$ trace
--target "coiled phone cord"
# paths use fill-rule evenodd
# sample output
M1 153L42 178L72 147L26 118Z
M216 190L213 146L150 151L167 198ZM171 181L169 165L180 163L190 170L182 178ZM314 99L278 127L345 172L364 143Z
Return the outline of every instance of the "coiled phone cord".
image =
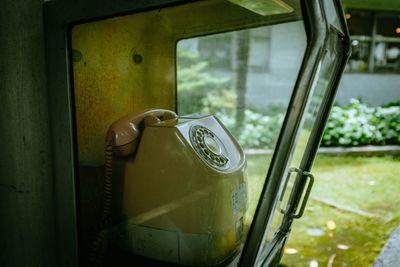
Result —
M101 219L97 229L99 229L95 236L91 245L90 250L89 259L90 265L94 267L102 265L102 260L105 252L107 248L107 243L106 245L108 231L107 227L111 224L112 220L110 214L111 214L112 194L112 185L113 163L113 149L110 144L106 144L105 149L105 167L104 172L105 176L104 180L103 197L103 211Z
M113 150L112 146L108 144L105 148L105 169L104 190L104 204L103 213L101 221L101 222L106 224L103 226L105 226L109 225L110 221L110 216L112 197L112 185L113 163Z

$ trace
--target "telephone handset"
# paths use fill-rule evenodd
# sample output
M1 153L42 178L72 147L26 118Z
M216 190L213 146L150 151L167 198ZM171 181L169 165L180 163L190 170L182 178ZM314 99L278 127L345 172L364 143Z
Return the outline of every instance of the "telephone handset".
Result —
M162 120L168 120L177 118L176 113L172 111L163 109L151 109L138 113L132 113L120 119L112 124L109 129L106 136L106 146L112 146L115 154L119 156L127 156L134 153L136 151L140 138L141 130L140 124L143 123L146 125L150 125L161 121Z

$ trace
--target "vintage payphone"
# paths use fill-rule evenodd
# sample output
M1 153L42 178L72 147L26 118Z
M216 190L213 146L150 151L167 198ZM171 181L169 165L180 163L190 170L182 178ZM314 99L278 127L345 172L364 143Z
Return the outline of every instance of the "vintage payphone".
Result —
M245 157L241 147L225 127L213 116L194 115L178 117L173 112L166 110L154 109L128 115L113 123L109 128L106 139L106 153L112 150L123 169L120 176L114 175L106 178L114 180L122 179L122 222L118 223L117 232L117 243L123 243L123 247L133 253L155 259L187 265L214 265L220 263L233 254L242 242L243 236L243 221L246 208L247 189L244 173ZM106 161L106 174L111 175L112 161Z

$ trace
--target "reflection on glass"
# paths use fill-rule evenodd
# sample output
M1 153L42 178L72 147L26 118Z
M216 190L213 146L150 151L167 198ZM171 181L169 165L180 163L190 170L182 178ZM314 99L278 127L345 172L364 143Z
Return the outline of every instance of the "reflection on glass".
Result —
M212 114L219 118L237 139L245 151L247 159L247 198L248 207L244 220L244 229L246 234L252 221L266 177L273 151L277 141L306 48L306 36L302 21L288 23L251 29L183 40L177 43L177 110L179 115L194 114Z
M316 123L317 116L329 89L329 81L331 81L332 77L335 73L335 66L334 62L337 55L331 50L326 50L324 56L318 65L316 75L311 89L310 96L307 103L305 115L304 114L301 130L294 151L290 166L298 168L300 165L310 138L311 133ZM288 178L283 200L278 204L280 208L276 209L271 225L267 232L263 241L263 248L266 248L268 244L274 237L277 232L278 232L284 218L284 214L281 212L281 208L285 209L293 187L296 180L297 173L291 173Z

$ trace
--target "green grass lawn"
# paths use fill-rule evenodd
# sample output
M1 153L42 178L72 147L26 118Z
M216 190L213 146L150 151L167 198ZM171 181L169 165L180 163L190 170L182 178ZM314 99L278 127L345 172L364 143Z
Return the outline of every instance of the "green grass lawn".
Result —
M331 266L371 266L385 243L389 235L400 223L400 159L391 157L329 157L319 156L316 161L312 171L315 177L315 182L307 208L303 217L294 223L292 232L286 248L291 248L293 254L285 253L282 260L282 265L289 266L318 266L329 266L328 262L331 258ZM268 164L269 158L265 156L249 156L248 160L249 170L249 208L253 209L258 200L259 190L264 180L265 169ZM348 207L356 210L363 211L376 215L373 217L368 217L344 210L343 207ZM339 207L333 207L318 201L321 199L337 203ZM315 265L310 265L311 261Z

